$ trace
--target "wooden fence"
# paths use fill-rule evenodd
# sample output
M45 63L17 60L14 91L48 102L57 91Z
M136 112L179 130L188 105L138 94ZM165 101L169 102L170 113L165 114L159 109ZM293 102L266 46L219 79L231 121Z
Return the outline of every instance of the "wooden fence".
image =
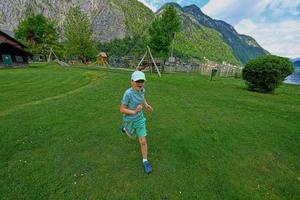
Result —
M187 61L183 61L177 57L174 63L167 62L163 63L163 60L159 59L155 59L160 71L162 72L171 73L179 72L190 73L199 73L205 75L210 75L213 69L217 69L217 75L220 76L227 76L225 77L234 76L241 76L243 66L232 65L225 62L219 63L214 62L207 59L202 63L196 60L192 59ZM141 58L137 57L130 56L126 57L118 57L111 59L109 63L111 66L129 68L135 68L138 64ZM140 66L147 66L144 70L151 70L156 71L153 68L152 64L150 64L148 60L144 60L146 61Z

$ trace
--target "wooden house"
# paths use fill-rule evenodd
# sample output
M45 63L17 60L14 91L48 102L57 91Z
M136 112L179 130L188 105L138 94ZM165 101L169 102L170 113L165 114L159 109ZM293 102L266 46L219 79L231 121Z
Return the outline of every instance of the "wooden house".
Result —
M22 66L28 64L28 57L33 55L30 52L26 50L26 46L4 32L0 30L0 67L3 66Z

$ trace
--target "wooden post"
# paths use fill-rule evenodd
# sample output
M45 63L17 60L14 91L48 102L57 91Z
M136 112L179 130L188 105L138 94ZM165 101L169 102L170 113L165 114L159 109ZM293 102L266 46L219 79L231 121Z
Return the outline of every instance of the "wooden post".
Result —
M159 77L161 77L161 74L156 64L151 52L150 48L147 46L149 53L153 63L154 63L154 65L158 73Z
M52 53L52 49L50 47L50 51L47 62L49 63L51 58Z
M148 52L147 50L144 55L138 65L136 69L137 70L139 70L139 68L141 64L146 56Z
M61 65L64 66L70 66L68 64L64 62L59 60L59 59L55 53L50 46L50 50L56 58L57 61L56 62Z

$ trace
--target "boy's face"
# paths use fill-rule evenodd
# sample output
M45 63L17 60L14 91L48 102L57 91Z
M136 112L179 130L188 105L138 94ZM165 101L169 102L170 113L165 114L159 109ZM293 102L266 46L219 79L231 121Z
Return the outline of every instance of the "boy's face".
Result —
M131 82L133 87L134 87L135 90L140 91L143 89L144 85L144 80L140 80L134 81L132 80Z

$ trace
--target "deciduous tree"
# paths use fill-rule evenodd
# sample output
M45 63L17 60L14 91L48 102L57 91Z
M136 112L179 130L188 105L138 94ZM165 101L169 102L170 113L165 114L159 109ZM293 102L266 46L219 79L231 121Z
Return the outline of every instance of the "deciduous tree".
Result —
M56 27L57 27L55 22L47 18L41 14L34 14L27 16L24 21L21 22L15 31L16 37L18 39L23 42L26 46L32 50L33 54L40 54L44 56L46 59L46 57L49 53L49 47L51 47L55 50L59 51L60 52L61 47L59 44L58 39L58 35Z
M174 6L170 5L166 7L161 16L157 17L152 23L149 29L150 38L149 45L150 47L153 51L155 55L160 56L164 58L168 57L173 33L179 31L180 29L181 24L180 19Z
M70 9L67 14L65 20L63 24L64 32L64 42L67 55L71 57L75 57L79 59L83 62L95 58L97 52L96 49L95 44L92 33L92 30L89 18L81 11L79 5Z

